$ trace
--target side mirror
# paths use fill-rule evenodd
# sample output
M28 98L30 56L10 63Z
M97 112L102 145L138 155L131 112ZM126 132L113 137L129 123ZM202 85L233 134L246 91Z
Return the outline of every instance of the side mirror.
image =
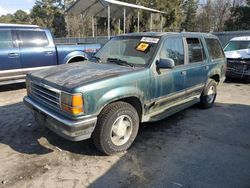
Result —
M157 68L160 69L171 69L175 67L175 63L173 59L168 58L166 59L160 59L157 63Z

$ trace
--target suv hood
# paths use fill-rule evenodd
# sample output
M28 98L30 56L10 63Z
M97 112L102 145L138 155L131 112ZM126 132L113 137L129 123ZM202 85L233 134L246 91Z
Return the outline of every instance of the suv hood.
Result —
M242 50L229 51L225 52L225 53L226 58L239 59L237 58L248 59L250 58L250 49L244 49Z
M134 71L140 69L140 68L127 67L114 64L99 63L85 62L80 62L78 63L69 64L65 65L61 65L51 68L41 70L30 73L29 76L34 77L40 81L41 82L45 82L47 81L63 87L67 89L71 89L80 86L84 85L91 82L107 78L118 76L122 74Z

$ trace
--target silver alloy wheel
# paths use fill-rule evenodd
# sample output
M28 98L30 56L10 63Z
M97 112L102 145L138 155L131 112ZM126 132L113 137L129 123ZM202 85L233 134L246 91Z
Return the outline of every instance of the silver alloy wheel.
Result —
M207 97L207 101L209 104L213 102L216 94L216 90L214 86L213 85L209 87L211 88L208 89Z
M129 139L132 133L133 125L132 118L127 115L122 115L118 117L113 124L111 130L111 134L110 132L111 139L114 145L119 146L120 146L126 143Z

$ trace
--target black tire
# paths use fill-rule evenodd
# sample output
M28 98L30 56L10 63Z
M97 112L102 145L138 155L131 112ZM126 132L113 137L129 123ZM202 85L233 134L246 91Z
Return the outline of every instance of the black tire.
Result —
M131 105L127 103L123 102L114 102L116 103L112 103L105 107L98 117L98 119L97 124L92 136L93 141L96 147L102 152L108 155L111 155L119 152L126 151L132 144L137 135L139 127L139 117L137 112L135 108ZM112 141L113 137L113 126L117 121L120 117L125 117L129 117L130 127L131 128L129 136L127 137L128 139L125 143L121 145L117 145ZM127 128L126 131L127 133Z
M213 105L217 95L217 82L215 80L211 79L209 79L201 95L200 100L199 106L204 109L211 108ZM212 86L214 89L214 93L215 91L213 98L212 95L208 95L208 93L211 88Z

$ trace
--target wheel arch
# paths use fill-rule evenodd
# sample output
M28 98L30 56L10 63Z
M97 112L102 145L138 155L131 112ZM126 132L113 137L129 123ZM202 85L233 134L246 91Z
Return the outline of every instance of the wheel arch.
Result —
M78 59L78 58L83 60L87 60L89 59L89 55L87 53L79 51L75 51L70 53L64 58L63 63L64 64L69 64L67 63L72 62L73 59Z
M142 96L143 96L141 91L137 89L133 88L123 87L125 88L122 88L123 91L126 91L126 93L120 92L118 93L124 93L121 95L115 95L115 94L117 90L106 93L99 101L96 106L98 109L98 114L100 114L106 106L107 107L109 104L113 103L118 102L120 101L125 102L133 106L136 110L141 121L142 116L144 111L143 108ZM121 88L119 88L120 89L121 91ZM132 92L133 90L133 94Z

